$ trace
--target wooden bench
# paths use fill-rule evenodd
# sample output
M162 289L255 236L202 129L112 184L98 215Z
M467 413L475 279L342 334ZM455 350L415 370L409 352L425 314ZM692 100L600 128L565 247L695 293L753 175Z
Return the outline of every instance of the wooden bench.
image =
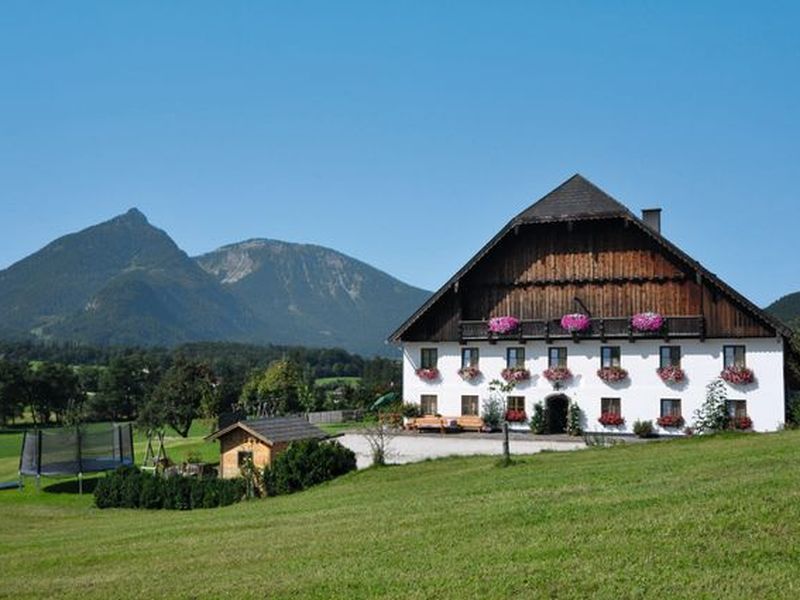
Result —
M477 431L481 431L485 425L484 421L481 417L477 416L461 416L457 418L457 422L460 427L465 430Z
M452 432L460 430L460 428L455 417L442 417L428 415L415 419L413 426L417 431L424 430L437 430L441 433Z

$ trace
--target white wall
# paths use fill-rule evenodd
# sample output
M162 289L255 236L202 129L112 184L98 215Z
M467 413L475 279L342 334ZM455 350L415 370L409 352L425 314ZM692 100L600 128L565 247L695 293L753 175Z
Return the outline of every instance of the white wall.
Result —
M660 415L660 398L681 398L682 414L688 426L692 423L694 412L705 400L705 386L720 374L722 367L722 347L727 344L744 344L746 348L746 364L755 374L755 383L745 386L731 386L727 384L728 398L746 400L748 413L756 431L775 431L784 421L784 388L783 343L779 337L722 340L672 340L667 344L663 340L611 341L604 343L594 340L558 342L551 345L568 347L568 367L574 376L560 391L578 403L584 415L583 429L587 431L617 431L630 433L635 420L651 420L657 428L655 421ZM499 342L493 345L486 342L467 344L479 348L481 377L475 382L464 382L457 372L460 367L462 346L457 343L415 343L404 343L403 388L405 401L419 403L421 394L437 394L438 412L445 416L456 416L461 413L461 395L478 395L481 401L489 396L488 382L499 378L505 365L506 348L519 343ZM531 381L519 384L513 394L525 397L526 411L530 416L533 404L558 391L541 374L547 367L548 344L529 341L524 345L526 356L525 367L531 371ZM617 384L608 384L599 379L596 373L600 365L600 348L603 344L621 346L621 366L629 372L628 380ZM659 349L661 345L680 345L682 354L681 365L687 379L680 384L665 384L655 372L659 365ZM620 397L625 426L618 428L606 428L597 422L601 397ZM429 382L421 380L415 373L423 347L438 347L438 368L441 375L439 381ZM674 433L673 429L662 433Z

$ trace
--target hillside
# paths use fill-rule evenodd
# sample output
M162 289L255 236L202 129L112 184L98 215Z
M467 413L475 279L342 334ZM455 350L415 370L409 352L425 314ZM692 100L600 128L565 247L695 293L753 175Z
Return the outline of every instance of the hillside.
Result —
M782 320L797 330L800 330L800 291L784 296L766 307L766 311L772 314L776 317Z
M181 250L166 233L152 226L140 211L133 209L125 214L54 241L35 253L0 272L0 317L6 330L43 339L67 340L93 344L144 345L169 345L186 341L209 339L244 340L255 325L254 317L234 297L223 289Z
M344 347L365 355L387 352L383 340L429 296L428 292L408 285L362 262L330 249L313 245L297 244L265 239L255 239L226 246L196 258L199 265L214 277L240 301L249 308L263 324L262 339L275 343L293 343L312 346Z
M396 356L397 350L385 344L386 336L427 298L428 292L411 287L364 263L327 248L259 239L227 246L191 260L165 232L151 225L140 211L133 209L118 217L58 239L0 273L0 339L32 339L76 342L94 345L172 346L192 341L228 341L340 348L365 355Z
M483 457L448 459L360 472L302 493L216 509L185 512L88 509L90 499L63 494L0 491L0 562L3 566L3 594L12 597L130 598L149 597L214 598L632 598L795 598L800 592L796 570L800 555L800 522L798 518L800 431L770 435L744 434L630 445L565 453L547 453L521 459L510 468L497 468L494 459Z

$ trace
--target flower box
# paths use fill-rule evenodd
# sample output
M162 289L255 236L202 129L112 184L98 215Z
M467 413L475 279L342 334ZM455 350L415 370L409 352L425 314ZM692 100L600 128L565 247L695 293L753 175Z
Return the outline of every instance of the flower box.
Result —
M678 428L683 427L685 423L684 418L680 415L665 415L657 418L657 423L660 427L665 428Z
M567 367L550 367L543 372L544 378L553 383L558 383L565 382L571 379L573 375Z
M504 380L508 382L518 382L525 381L530 379L530 372L526 369L522 367L514 367L510 368L506 368L502 370L501 375Z
M416 375L421 379L427 381L433 381L439 379L440 375L439 370L435 368L420 368L416 370Z
M731 425L733 429L740 430L751 430L753 425L752 420L749 416L743 416L741 417L733 417L731 420Z
M478 378L481 374L480 370L474 366L466 366L468 367L463 367L458 370L458 373L461 378L466 381L471 381Z
M675 383L682 382L685 378L685 373L680 367L674 366L669 366L657 369L657 373L661 379L663 381L667 383Z
M611 367L605 367L598 370L597 374L600 379L608 383L620 382L627 379L628 375L627 371L617 366L613 366Z
M521 423L527 421L527 416L525 410L509 410L506 412L505 419L506 421L512 423Z
M571 333L576 333L585 331L589 328L591 323L590 319L587 315L579 313L573 313L562 316L560 323L562 328Z
M731 366L725 368L720 375L721 378L730 384L737 385L744 385L752 383L754 380L754 375L752 370L742 366Z
M504 334L510 333L518 329L520 325L520 320L512 316L503 316L490 319L488 323L488 330L493 333Z
M657 332L661 330L665 322L663 316L655 312L645 312L635 314L631 319L631 325L634 330L641 332Z
M600 417L598 418L598 422L605 426L621 426L625 424L625 419L621 415L613 413L602 413Z

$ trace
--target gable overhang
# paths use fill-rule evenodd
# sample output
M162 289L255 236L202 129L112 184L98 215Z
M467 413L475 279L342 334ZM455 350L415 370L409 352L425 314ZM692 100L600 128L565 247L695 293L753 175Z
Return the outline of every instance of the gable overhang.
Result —
M252 429L242 422L236 422L205 437L204 440L208 442L217 440L227 435L236 429L240 429L269 446L273 446L274 442L265 437L264 435Z
M752 315L769 329L775 330L775 335L790 341L794 332L789 327L750 301L667 239L659 232L655 231L618 201L614 200L619 206L611 210L598 213L553 215L531 218L524 218L527 209L515 217L488 242L454 275L399 327L389 336L388 341L395 344L402 343L402 335L466 275L476 266L479 261L512 232L523 226L535 224L581 222L614 219L621 219L638 228L669 254L744 310ZM554 192L573 179L572 178L554 190Z

